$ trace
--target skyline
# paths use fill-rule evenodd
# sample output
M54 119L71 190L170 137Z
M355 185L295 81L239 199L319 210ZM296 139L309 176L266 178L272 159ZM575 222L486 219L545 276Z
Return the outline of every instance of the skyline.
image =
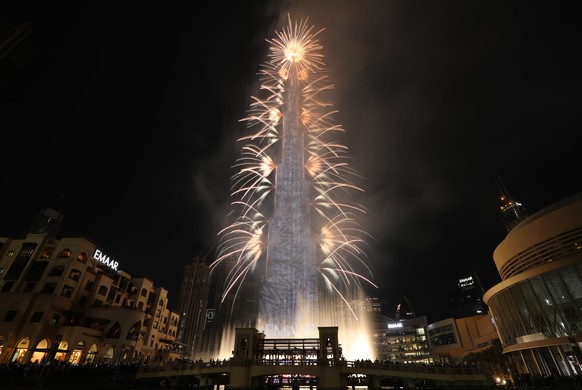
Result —
M169 290L172 306L177 309L181 268L212 246L228 212L229 173L244 126L240 121L256 88L258 65L267 58L267 38L285 22L288 11L295 20L307 16L310 24L323 27L321 38L332 82L339 121L350 135L346 142L365 181L361 202L370 212L363 224L374 239L372 257L381 297L387 300L386 314L392 316L402 296L407 296L418 315L426 314L431 322L445 318L446 302L434 302L434 297L452 284L434 277L441 274L453 284L456 278L475 269L487 289L499 281L491 254L506 234L498 211L500 204L495 179L501 177L510 195L534 213L579 191L577 148L572 138L581 121L575 114L580 102L580 77L574 52L579 31L570 5L545 2L500 4L489 2L404 3L365 1L355 9L346 1L329 13L330 2L283 2L275 9L270 2L252 2L256 7L237 5L204 9L190 3L138 8L131 1L114 12L104 5L8 1L0 5L0 18L14 24L30 21L35 27L27 43L38 51L34 59L7 78L0 93L4 145L18 152L17 157L2 153L6 187L0 203L0 236L22 238L40 208L58 208L64 193L62 235L85 235L97 242L133 276L147 276ZM225 37L206 36L207 30L191 21L201 11L216 31L237 31Z

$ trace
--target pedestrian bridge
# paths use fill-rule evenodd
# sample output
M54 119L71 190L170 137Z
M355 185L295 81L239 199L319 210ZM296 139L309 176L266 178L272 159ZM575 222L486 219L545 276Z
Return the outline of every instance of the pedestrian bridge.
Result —
M324 375L333 373L345 381L344 389L350 386L366 386L370 389L392 387L415 388L416 384L424 380L428 383L433 383L435 388L473 388L477 389L492 388L492 383L479 367L463 367L408 364L396 364L377 362L341 361L339 367L320 366L311 362L275 362L268 360L245 362L239 362L232 360L179 364L175 363L167 366L141 367L135 379L142 380L152 379L158 381L167 380L171 383L195 383L201 386L229 385L232 373L246 373L252 385L245 388L267 388L305 386L321 388L318 380Z
M419 383L430 384L435 388L450 389L478 389L493 388L494 384L479 367L466 367L413 364L396 364L385 362L364 360L348 361L343 359L337 340L337 327L320 327L320 339L265 339L263 334L252 328L236 328L235 345L231 359L192 362L185 364L175 363L165 366L142 366L136 375L138 381L162 382L175 386L183 385L213 388L223 386L233 389L265 389L286 388L293 389L306 388L322 390L336 390L359 386L363 386L369 389L396 388L412 389L417 387Z

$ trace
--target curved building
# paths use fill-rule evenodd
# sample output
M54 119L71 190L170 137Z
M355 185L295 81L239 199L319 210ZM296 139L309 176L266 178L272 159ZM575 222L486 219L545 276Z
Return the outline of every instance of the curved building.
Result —
M484 301L488 306L496 325L503 348L503 352L516 374L539 376L571 376L581 374L582 355L579 350L582 343L582 192L554 204L520 221L511 228L505 238L494 251L493 258L502 281L487 291L484 296Z

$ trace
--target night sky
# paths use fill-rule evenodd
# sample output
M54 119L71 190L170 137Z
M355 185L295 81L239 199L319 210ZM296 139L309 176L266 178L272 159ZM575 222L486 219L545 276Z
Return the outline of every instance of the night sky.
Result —
M35 215L43 208L64 208L61 236L85 236L93 240L131 276L146 276L169 290L170 307L177 308L183 266L212 246L226 219L229 209L229 180L240 145L236 141L246 127L240 121L257 91L259 64L267 60L268 40L285 25L289 13L292 19L307 18L317 29L332 83L337 122L344 127L353 165L363 176L365 193L358 199L369 211L362 224L372 237L370 258L379 288L371 292L386 301L385 314L392 316L402 297L406 295L417 315L427 315L430 323L450 316L444 295L460 276L476 271L486 290L501 280L491 259L495 248L506 234L499 215L499 193L495 179L500 176L511 196L534 212L582 190L580 152L581 63L578 58L581 34L575 2L485 1L301 1L187 2L15 1L0 1L0 32L30 22L34 30L11 56L0 59L0 133L2 181L0 200L0 237L24 238Z

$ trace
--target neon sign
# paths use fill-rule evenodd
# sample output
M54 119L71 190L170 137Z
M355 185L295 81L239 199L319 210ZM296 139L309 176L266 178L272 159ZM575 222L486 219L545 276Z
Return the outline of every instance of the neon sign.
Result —
M93 258L100 262L117 271L118 263L118 262L111 259L100 250L96 248Z

